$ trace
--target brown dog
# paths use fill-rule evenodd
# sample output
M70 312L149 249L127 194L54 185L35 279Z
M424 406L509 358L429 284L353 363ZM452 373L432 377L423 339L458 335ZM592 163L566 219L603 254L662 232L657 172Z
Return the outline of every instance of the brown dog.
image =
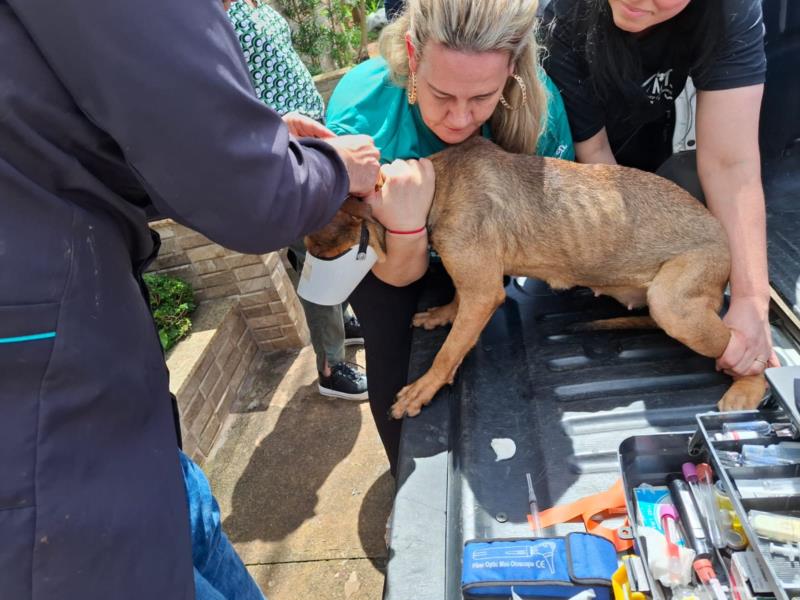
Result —
M416 314L412 324L428 329L454 323L429 372L400 391L392 408L393 417L415 416L445 383L451 383L458 367L505 296L502 280L504 274L527 276L543 280L558 290L580 285L613 297L630 308L648 305L652 320L667 333L703 356L721 357L732 335L718 315L730 269L730 255L724 230L707 209L679 186L655 175L622 166L586 165L555 159L507 153L486 139L476 138L431 156L436 175L436 189L427 222L431 245L439 254L457 290L452 303ZM384 229L371 219L367 204L349 199L329 226L305 239L311 254L330 258L356 243L366 218L372 246L383 257ZM763 375L737 378L718 404L722 410L753 408L761 401L767 386ZM636 319L597 321L596 328L632 325Z

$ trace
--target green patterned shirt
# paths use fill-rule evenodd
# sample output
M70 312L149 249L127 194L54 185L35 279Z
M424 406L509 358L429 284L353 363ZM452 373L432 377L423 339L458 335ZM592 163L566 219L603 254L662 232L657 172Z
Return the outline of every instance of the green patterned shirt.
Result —
M252 8L244 0L238 0L231 5L228 14L239 39L257 97L281 115L294 111L299 112L317 120L322 120L324 113L323 101L315 86L311 75L292 46L291 31L288 24L279 13L265 3Z

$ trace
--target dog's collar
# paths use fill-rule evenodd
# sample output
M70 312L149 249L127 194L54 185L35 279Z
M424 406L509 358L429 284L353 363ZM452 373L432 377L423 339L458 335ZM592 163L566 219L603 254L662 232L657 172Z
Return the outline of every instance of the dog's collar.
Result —
M356 260L362 260L366 259L367 255L366 251L369 243L369 232L365 221L362 221L361 231L360 238Z

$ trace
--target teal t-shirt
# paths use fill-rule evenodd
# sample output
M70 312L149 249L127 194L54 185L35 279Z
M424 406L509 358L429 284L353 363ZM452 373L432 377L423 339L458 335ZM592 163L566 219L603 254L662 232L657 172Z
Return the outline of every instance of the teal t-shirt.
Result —
M417 105L410 105L407 100L406 90L391 81L387 63L383 58L374 58L360 64L347 73L336 87L328 103L326 125L337 134L370 134L381 153L382 162L390 162L396 159L410 159L426 157L446 148L447 144L440 140L424 123ZM575 160L574 148L563 101L559 92L548 76L542 73L549 99L546 125L538 139L537 155ZM488 123L481 128L483 136L491 138Z

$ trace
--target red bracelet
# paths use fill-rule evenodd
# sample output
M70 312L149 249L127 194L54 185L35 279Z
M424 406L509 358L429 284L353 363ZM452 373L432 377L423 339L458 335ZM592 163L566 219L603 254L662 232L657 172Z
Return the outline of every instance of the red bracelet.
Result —
M415 230L403 231L393 230L387 229L386 232L397 235L412 235L420 233L426 230L426 226L425 225Z

